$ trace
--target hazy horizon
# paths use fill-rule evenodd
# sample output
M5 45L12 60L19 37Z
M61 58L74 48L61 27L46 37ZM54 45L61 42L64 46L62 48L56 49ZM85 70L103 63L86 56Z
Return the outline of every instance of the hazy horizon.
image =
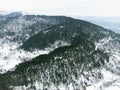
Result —
M74 16L103 16L112 17L116 17L120 16L120 4L119 6L120 1L118 0L88 0L59 0L60 1L54 0L40 0L36 1L32 0L4 0L0 1L0 11L10 11L15 12L15 11L32 12L37 13L43 15L57 15Z

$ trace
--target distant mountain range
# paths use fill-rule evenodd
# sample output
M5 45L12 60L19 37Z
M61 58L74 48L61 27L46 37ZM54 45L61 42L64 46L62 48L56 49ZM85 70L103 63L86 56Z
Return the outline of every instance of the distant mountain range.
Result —
M89 17L85 16L87 17L81 17L77 16L79 17L74 17L80 19L85 20L98 25L108 29L112 30L117 33L120 33L120 17L98 17L100 16L96 17L94 17L90 16L92 17L88 16Z
M0 74L0 90L111 90L109 88L120 89L120 34L114 32L92 23L86 21L64 16L56 16L34 15L24 15L20 12L16 12L0 16Z

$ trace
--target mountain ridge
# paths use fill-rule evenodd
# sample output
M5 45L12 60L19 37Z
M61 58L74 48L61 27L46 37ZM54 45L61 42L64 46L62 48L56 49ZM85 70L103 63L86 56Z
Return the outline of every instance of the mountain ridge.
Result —
M5 33L1 39L1 43L0 45L4 44L9 46L12 43L13 46L16 42L18 44L17 49L20 50L20 53L25 52L25 56L28 58L21 57L24 61L17 64L13 71L9 71L0 75L0 89L3 90L10 90L8 89L17 90L73 90L90 90L91 86L93 89L91 90L109 90L110 87L118 86L119 89L120 81L119 73L120 53L119 55L120 49L120 35L111 31L91 23L84 21L62 16L40 16L28 15L26 16L22 16L15 18L10 18L12 21L15 20L15 22L9 23L6 28L6 22L4 28L5 29L1 29L1 34ZM49 53L45 53L41 55L37 52L40 50L45 50L49 50ZM15 34L20 35L15 40L12 38ZM11 60L15 60L16 58L14 54ZM14 34L7 33L12 31L16 33ZM35 50L39 50L35 53L33 51ZM36 55L31 58L30 55ZM18 29L18 26L23 28ZM25 37L28 33L28 38ZM31 54L26 55L30 52ZM7 58L4 57L5 61ZM26 33L25 35L22 33ZM9 41L10 43L6 42ZM18 53L18 51L15 52ZM15 49L16 51L16 46Z

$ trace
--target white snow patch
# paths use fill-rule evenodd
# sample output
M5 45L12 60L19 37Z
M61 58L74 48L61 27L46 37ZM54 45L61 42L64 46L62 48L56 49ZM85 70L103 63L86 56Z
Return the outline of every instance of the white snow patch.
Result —
M18 49L18 47L19 45L15 43L10 43L8 44L0 44L0 73L4 73L9 70L13 69L14 67L20 63L25 62L23 61L32 60L30 59L34 58L39 55L43 54L47 54L50 52L46 50L36 50L32 52L28 52L23 50L24 49Z
M94 86L88 86L87 85L86 90L95 90Z
M57 48L63 46L69 46L71 44L67 42L62 40L58 40L56 41L52 44L51 43L50 48L56 49Z
M102 48L104 44L108 43L110 40L114 40L110 37L108 37L103 39L102 38L99 42L95 42L95 47L96 45L95 50L97 50L98 48Z
M120 90L120 87L114 86L110 86L112 87L109 87L103 90Z
M104 69L102 70L103 78L105 81L109 81L117 78L119 78L110 72L110 71Z
M67 90L67 89L66 85L62 84L61 83L58 87L59 90Z
M64 26L60 26L60 28L64 28Z

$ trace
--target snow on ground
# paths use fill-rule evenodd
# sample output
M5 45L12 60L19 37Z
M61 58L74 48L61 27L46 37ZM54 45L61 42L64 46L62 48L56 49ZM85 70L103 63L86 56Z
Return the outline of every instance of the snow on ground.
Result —
M93 79L90 75L90 80L92 80L95 82L92 83L91 81L91 83L87 82L88 84L89 85L84 88L87 90L120 90L120 75L119 77L120 69L120 46L119 44L114 42L114 41L115 40L110 37L103 39L98 43L94 43L96 44L96 49L98 48L102 50L103 50L110 55L109 62L109 64L107 61L105 66L100 68L98 71L101 72L102 76L102 79L96 82L95 81L96 80L93 80ZM69 84L67 88L66 87L64 84L60 84L58 87L58 88L55 88L54 84L51 88L48 89L51 90L57 90L59 88L59 90L74 90L74 88L72 84ZM81 81L86 82L84 77L81 76L80 79L76 80L79 82L77 82L80 86ZM21 88L28 88L23 90L26 90L29 88L27 87L22 86L20 87L19 86L14 88L18 88L13 90L22 90ZM36 82L35 81L34 86L39 87L41 86L42 89L42 84L38 83L40 82ZM59 42L59 41L54 44L55 45L54 48ZM80 88L80 90L84 89L82 88ZM58 58L60 57L56 57L54 58Z
M47 54L51 51L52 51L56 48L63 46L69 45L67 42L58 40L59 41L55 41L55 43L50 45L50 47L46 48L43 50L35 50L31 52L23 51L25 50L21 49L17 48L21 45L16 43L10 42L7 40L2 39L1 41L0 39L0 73L5 73L5 72L10 70L14 70L15 66L19 64L20 63L24 62L25 61L32 60L30 59L34 58L39 55L43 54Z
M95 46L96 46L95 50L99 49L97 48L102 48L103 50L103 45L105 45L105 44L110 42L108 41L114 40L110 37L106 37L108 38L104 38L98 42L95 42Z
M94 86L88 86L87 85L86 90L95 90Z
M102 72L103 77L99 82L94 84L95 90L120 90L120 44L117 40L110 37L106 38L105 38L99 41L99 43L95 43L96 47L96 49L98 48L105 51L107 54L108 52L109 58L109 62L106 62L105 68L104 66L101 70L101 74Z
M105 89L106 90L120 90L120 87L112 86Z
M106 63L106 66L101 69L101 74L102 72L103 78L101 80L96 83L92 83L88 86L86 86L86 90L120 90L120 80L119 71L120 65L119 67L120 60L120 56L119 52L120 52L119 44L114 44L114 40L110 37L103 39L98 43L94 43L96 44L96 49L98 48L104 50L105 50L105 52L109 53L110 56L109 63ZM46 54L50 52L51 48L47 48L44 50L35 50L32 52L27 52L21 49L18 49L19 45L14 43L9 43L11 44L6 43L8 44L0 44L0 73L4 73L9 70L13 69L14 67L20 63L24 62L24 60L29 60L41 54ZM69 45L68 43L61 41L57 41L52 45L50 46L53 48L57 48L56 46L60 45L61 43L61 46L68 45ZM29 88L29 84L27 87L23 86L19 86L14 88L14 90L20 90L24 89L25 90ZM37 89L41 88L41 89L43 88L41 83L37 82L35 82L34 85ZM66 90L66 86L62 84L58 86L59 90ZM69 84L68 86L69 90L74 90L72 84ZM51 90L57 90L55 86L53 84L51 87ZM78 79L78 84L82 79L82 81L86 79L82 78L79 81Z
M14 67L20 63L24 62L26 60L32 60L30 59L34 58L39 55L43 54L47 54L50 52L47 50L34 50L33 52L29 52L25 51L22 49L18 49L18 47L19 45L15 43L11 43L7 44L1 44L0 47L0 73L4 73L9 70L13 69Z

